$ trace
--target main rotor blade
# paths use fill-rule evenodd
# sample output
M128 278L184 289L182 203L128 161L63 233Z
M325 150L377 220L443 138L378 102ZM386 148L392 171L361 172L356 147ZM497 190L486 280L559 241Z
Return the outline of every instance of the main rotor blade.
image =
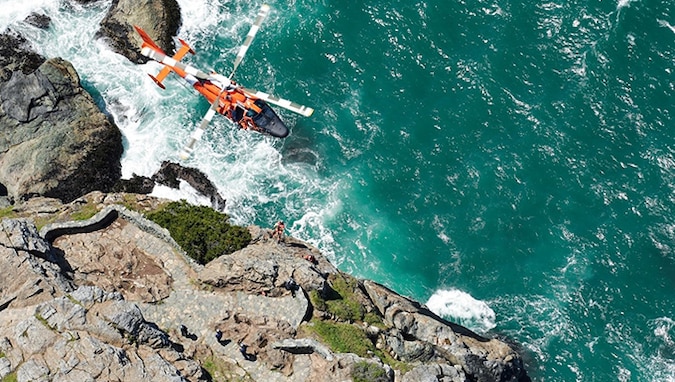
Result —
M270 8L267 4L263 4L253 24L250 29L244 42L239 49L234 64L233 69L230 75L231 79L234 73L243 59L262 23L266 17L268 13Z
M221 95L225 92L226 88L223 88L214 101L212 102L210 107L207 111L200 124L191 135L191 138L187 145L183 148L179 155L181 159L185 160L189 158L192 152L197 141L199 141L203 135L207 127L216 113L218 108Z
M262 99L270 103L281 107L302 115L308 117L312 115L315 109L309 107L298 104L288 100L284 99L262 92L254 90L243 88L245 92L254 97Z

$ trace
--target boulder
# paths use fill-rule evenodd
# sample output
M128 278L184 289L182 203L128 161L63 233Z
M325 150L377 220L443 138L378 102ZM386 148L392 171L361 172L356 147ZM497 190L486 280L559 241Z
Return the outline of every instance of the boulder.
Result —
M370 298L382 314L386 324L394 328L394 338L388 338L388 343L401 359L411 359L430 358L428 345L432 345L435 354L443 358L452 365L460 367L470 380L480 382L529 381L520 356L507 344L496 339L485 338L463 327L444 320L416 302L399 295L385 287L372 281L364 281L363 285ZM419 344L419 340L427 344Z
M25 74L33 73L45 60L45 58L34 52L27 40L19 34L10 31L0 34L0 83L5 82L11 78L13 72L20 71Z
M51 21L50 17L44 14L33 12L26 17L24 21L29 24L38 28L43 29L48 29L50 25Z
M209 262L199 274L198 279L202 282L225 291L244 291L248 293L264 293L270 296L278 296L282 294L289 294L293 291L286 288L285 283L292 277L303 290L323 290L326 286L326 278L329 273L336 273L337 269L328 262L313 248L307 244L299 245L278 244L273 240L267 239L262 241L257 241L242 249L229 255L222 256ZM256 237L259 227L250 227L252 237ZM311 255L316 259L317 265L305 259L306 255ZM293 239L287 238L287 243L297 242Z
M7 80L0 83L0 182L7 191L7 195L14 200L24 200L36 195L57 198L69 202L90 191L96 190L109 191L121 176L120 159L123 151L121 133L111 120L101 112L92 98L80 85L79 77L72 65L63 59L55 58L42 62L36 69L31 71L38 61L29 54L28 58L16 57L3 57L1 73L10 73ZM22 55L26 52L19 44L10 53Z
M43 260L48 257L49 245L40 237L34 224L26 220L3 219L0 225L3 233L0 237L0 269L4 270L0 274L0 312L9 308L19 308L36 304L52 298L62 293L73 289L73 283L65 277L59 265Z
M97 33L97 37L102 37L111 47L114 51L126 57L134 63L145 63L148 59L140 54L140 47L143 41L133 28L134 25L141 27L167 54L172 54L175 48L173 40L181 24L180 8L176 0L114 0L108 12L101 22L101 28Z
M153 175L151 179L158 184L164 185L175 189L179 188L181 179L186 182L202 195L206 196L210 199L212 208L218 211L222 211L225 207L225 199L218 193L217 188L205 174L196 168L184 167L178 164L167 161L163 161L159 170Z

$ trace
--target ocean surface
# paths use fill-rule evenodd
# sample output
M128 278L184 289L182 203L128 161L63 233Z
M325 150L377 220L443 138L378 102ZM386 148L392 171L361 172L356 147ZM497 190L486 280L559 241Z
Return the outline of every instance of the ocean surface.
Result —
M675 381L675 2L668 0L539 1L465 0L269 1L272 10L234 78L240 83L316 108L309 119L276 108L292 132L284 141L237 129L224 118L215 118L192 158L182 164L199 168L215 182L228 204L226 211L236 223L271 227L277 219L285 220L291 234L314 244L344 271L375 280L427 304L433 311L483 334L518 343L533 381ZM166 80L167 90L161 91L145 74L159 71L157 63L135 66L93 37L111 1L82 6L66 0L0 1L0 28L20 31L44 56L61 56L74 64L85 86L114 118L124 135L123 175L152 175L164 160L178 161L178 153L208 108L208 103L174 76ZM241 0L179 0L184 18L179 36L192 44L198 54L185 60L200 68L229 75L235 55L261 3ZM40 30L21 22L33 10L52 17L51 29ZM187 185L179 193L157 188L154 194L204 203Z

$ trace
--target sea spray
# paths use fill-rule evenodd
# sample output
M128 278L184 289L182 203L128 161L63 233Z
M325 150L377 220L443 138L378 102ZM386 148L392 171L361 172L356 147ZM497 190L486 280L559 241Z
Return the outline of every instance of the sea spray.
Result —
M468 293L455 289L442 289L436 291L429 299L426 304L429 309L436 314L444 318L462 325L480 334L484 334L495 327L496 317L495 312L483 301L477 300Z

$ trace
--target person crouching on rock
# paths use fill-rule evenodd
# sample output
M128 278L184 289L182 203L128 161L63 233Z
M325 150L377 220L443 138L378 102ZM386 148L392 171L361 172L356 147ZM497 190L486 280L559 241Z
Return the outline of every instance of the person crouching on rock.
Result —
M285 226L284 222L280 220L275 225L274 230L273 228L272 239L276 239L277 243L279 243L283 240L285 228Z

